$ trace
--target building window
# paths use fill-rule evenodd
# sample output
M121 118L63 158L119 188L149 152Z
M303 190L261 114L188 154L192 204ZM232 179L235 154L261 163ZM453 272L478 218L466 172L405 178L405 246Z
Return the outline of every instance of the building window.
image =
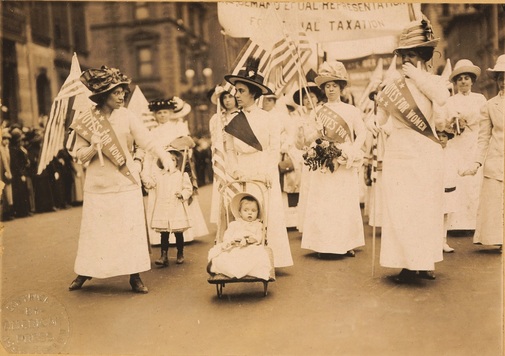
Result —
M67 3L54 2L52 3L53 13L53 21L54 39L54 43L57 48L71 49L70 48L69 23L67 8Z
M36 80L37 104L38 102L39 116L45 115L49 115L50 110L51 106L51 99L50 84L46 74L45 68L38 76Z
M137 70L139 78L150 78L154 75L153 54L153 49L149 46L142 46L137 48Z
M148 3L146 2L136 2L134 5L134 18L137 20L141 20L149 18L149 10Z
M84 4L79 2L72 2L70 5L71 13L71 17L73 40L73 46L76 52L81 53L87 53L88 51L87 45L86 26L85 17L83 16L85 13Z
M35 43L46 46L49 46L51 42L50 32L49 11L49 4L46 2L32 2L30 18L31 24L31 32L33 40Z

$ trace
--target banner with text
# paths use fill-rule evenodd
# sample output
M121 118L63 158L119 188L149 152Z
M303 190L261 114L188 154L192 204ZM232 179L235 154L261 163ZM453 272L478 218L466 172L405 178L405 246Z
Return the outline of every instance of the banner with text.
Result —
M218 2L218 13L219 21L226 34L232 37L250 37L257 33L269 33L270 21L265 21L267 13L273 10L277 14L278 23L290 28L297 28L305 32L312 41L317 43L343 41L360 40L366 38L373 38L399 34L404 26L409 23L414 16L420 16L420 4L390 3L347 3L325 2Z

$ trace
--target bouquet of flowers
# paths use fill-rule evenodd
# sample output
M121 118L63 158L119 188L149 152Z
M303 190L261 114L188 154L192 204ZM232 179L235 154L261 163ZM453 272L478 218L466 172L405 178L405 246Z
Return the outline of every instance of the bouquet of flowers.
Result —
M460 135L465 129L467 125L467 120L458 112L455 116L451 118L447 124L447 129L449 129L456 135Z
M338 169L338 163L336 163L336 159L342 156L342 150L337 147L335 143L331 141L324 138L318 138L306 149L303 155L304 163L305 165L309 166L309 170L315 171L315 170L319 169L323 172L329 171L333 173L337 167Z

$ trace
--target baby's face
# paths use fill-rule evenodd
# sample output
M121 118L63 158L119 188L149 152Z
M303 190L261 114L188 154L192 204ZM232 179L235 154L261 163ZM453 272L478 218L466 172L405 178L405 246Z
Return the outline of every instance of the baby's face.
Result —
M449 139L447 134L444 132L439 132L437 131L438 136L442 147L445 148L447 146L448 140Z
M239 212L242 219L249 222L254 221L257 219L258 215L258 207L256 202L247 201L243 201L241 204Z

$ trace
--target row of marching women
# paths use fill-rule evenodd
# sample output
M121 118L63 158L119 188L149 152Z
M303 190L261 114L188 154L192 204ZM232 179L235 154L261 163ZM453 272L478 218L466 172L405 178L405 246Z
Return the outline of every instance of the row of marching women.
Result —
M2 127L2 143L0 147L0 171L3 190L2 189L1 219L6 220L30 216L36 213L50 212L68 208L82 203L82 184L84 176L84 168L75 164L65 150L59 151L57 156L53 158L41 173L37 174L43 137L43 132L41 128L32 129L16 125Z
M339 61L323 62L312 83L303 83L292 99L303 106L296 115L289 118L271 106L278 98L261 73L258 58L247 58L241 68L224 77L225 86L216 88L211 99L217 106L217 113L210 120L214 182L210 221L217 224L216 244L209 250L207 271L211 274L237 278L252 276L268 282L274 269L294 265L287 229L289 194L299 193L296 225L302 234L301 247L324 257L335 255L356 257L365 244L363 221L360 205L360 175L368 145L380 159L372 164L376 213L374 224L381 226L380 265L401 270L394 280L402 284L418 278L434 279L435 263L443 259L445 230L458 219L448 202L461 185L456 182L461 177L469 178L483 172L481 199L476 218L475 242L502 246L503 220L503 104L505 56L499 57L494 68L486 70L498 83L499 96L486 102L479 97L468 111L456 101L467 92L463 83L476 80L480 73L470 62L461 62L450 76L459 92L451 98L444 78L431 74L428 65L437 42L429 22L425 19L408 24L402 33L395 53L402 59L402 68L388 73L374 97L376 107L366 121L363 112L342 98L350 82L346 67ZM156 100L150 103L157 127L149 131L138 117L124 107L130 79L117 69L105 67L89 69L81 75L81 80L92 93L90 99L96 104L73 119L68 147L74 158L88 165L81 227L75 269L77 276L68 289L77 291L89 279L128 275L133 292L148 293L139 273L150 270L149 243L161 244L161 254L155 265L168 267L170 235L174 236L177 252L176 263L184 263L184 242L208 232L202 217L190 161L193 142L182 119L190 109L177 97ZM466 153L458 160L447 158L447 162L462 164L452 171L443 156L450 157L449 148L469 136L477 137L472 153ZM301 171L297 177L285 175L296 166ZM149 191L145 208L141 185Z
M449 77L453 85L448 86L447 79L430 73L429 67L437 42L428 19L411 23L403 30L395 54L401 58L402 68L389 70L378 90L370 96L376 103L373 111L366 120L360 110L342 100L342 94L350 80L344 64L337 61L322 63L313 84L307 83L294 95L304 108L293 142L302 155L304 163L299 184L298 219L297 228L302 234L301 247L318 253L320 257L339 255L355 257L357 249L365 244L360 202L360 171L363 167L366 150L373 148L376 158L371 167L373 182L372 199L368 199L370 223L381 228L380 265L401 270L394 280L400 284L420 278L435 280L435 263L443 260L443 252L454 252L447 242L447 230L475 230L474 243L501 246L503 237L503 73L505 56L498 57L495 67L486 70L496 81L499 95L487 102L482 95L470 93L471 84L480 76L480 69L467 60L459 60ZM227 174L236 179L261 178L272 185L272 198L268 215L267 237L272 248L276 267L288 266L289 246L284 243L286 237L276 225L289 226L280 203L278 172L289 166L283 157L287 151L281 144L280 114L268 109L268 99L275 97L256 68L249 63L236 75L224 78L235 87L237 101L228 107L221 102L223 110L212 119L215 163L225 164ZM262 94L264 110L258 109L255 102ZM221 98L233 98L229 92L221 91ZM239 130L233 129L241 119L244 123ZM448 87L456 87L457 94L452 95Z

